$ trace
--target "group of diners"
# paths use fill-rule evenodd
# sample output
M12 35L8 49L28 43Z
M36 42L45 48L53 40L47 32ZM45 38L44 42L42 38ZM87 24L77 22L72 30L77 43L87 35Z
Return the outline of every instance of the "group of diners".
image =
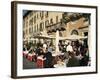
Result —
M53 67L52 61L53 61L53 57L51 52L47 50L47 45L46 44L39 44L39 46L36 49L33 49L33 47L30 47L30 49L29 50L27 50L27 46L24 45L23 51L26 51L27 50L28 51L28 55L29 53L34 54L33 56L36 56L34 57L34 60L37 63L37 67L40 67L40 68L52 68ZM39 61L41 59L41 61ZM26 56L27 57L27 56ZM42 62L41 62L42 61Z
M67 67L71 67L82 66L90 66L91 65L90 60L89 54L91 54L89 52L88 45L82 41L80 43L79 40L75 41L71 41L67 43L68 44L63 46L65 47L60 49L64 49L64 54L65 52L64 56L68 59L68 63L66 65Z
M78 41L71 41L69 42L65 45L62 46L62 44L57 45L59 46L60 53L65 53L62 55L53 56L54 52L52 46L48 46L46 43L37 45L37 47L35 49L31 46L28 50L26 45L23 46L23 51L26 51L27 49L28 53L32 53L30 54L34 53L35 57L34 58L34 60L37 64L38 62L37 69L38 67L43 68L53 68L55 64L57 64L59 62L65 62L63 63L67 65L64 66L68 67L72 67L85 66L91 65L90 60L88 47L87 47L82 43ZM42 59L43 61L41 66L41 62L38 61L38 59Z

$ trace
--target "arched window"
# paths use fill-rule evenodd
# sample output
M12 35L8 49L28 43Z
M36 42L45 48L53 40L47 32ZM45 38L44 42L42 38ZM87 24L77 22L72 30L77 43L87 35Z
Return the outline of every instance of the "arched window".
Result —
M59 36L63 36L61 32L59 32Z
M78 31L76 30L72 30L71 35L76 34L74 35L79 35Z

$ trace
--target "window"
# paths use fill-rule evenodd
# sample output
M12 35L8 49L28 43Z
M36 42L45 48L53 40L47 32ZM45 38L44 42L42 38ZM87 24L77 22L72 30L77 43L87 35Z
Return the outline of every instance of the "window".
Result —
M44 24L42 23L40 23L40 31L43 31Z
M37 25L37 32L38 30L38 23Z
M45 17L48 17L48 10L45 15Z
M33 27L31 27L31 33L33 33Z
M23 31L23 39L25 36L25 31Z
M40 31L42 31L42 23L40 23Z
M37 20L38 18L38 12L37 14Z
M88 38L84 39L84 45L87 49L88 47ZM84 32L84 36L88 36L88 32Z
M34 26L34 32L36 32L36 26Z
M31 26L29 29L29 34L31 34Z
M44 12L42 10L42 18L44 16Z
M33 24L33 19L34 18L30 19L29 24L30 25L32 26Z
M48 26L49 24L49 20L46 20L45 22L45 26Z
M52 25L53 23L53 19L51 17L50 22Z
M42 16L40 11L40 18Z
M36 16L34 16L34 23L36 23Z
M32 17L29 21L29 32L31 35L32 31L33 23L33 19Z
M88 36L88 32L84 32L84 36Z
M56 23L58 23L58 16L56 16Z
M42 20L44 16L44 12L42 10L42 14L41 18Z
M40 11L40 16L42 20L44 16L44 14L43 10L41 13Z
M91 24L90 21L91 23L90 19L91 21L90 17L91 19L91 14L85 13L83 15L84 19L85 18L84 22L88 21L89 23L90 24Z

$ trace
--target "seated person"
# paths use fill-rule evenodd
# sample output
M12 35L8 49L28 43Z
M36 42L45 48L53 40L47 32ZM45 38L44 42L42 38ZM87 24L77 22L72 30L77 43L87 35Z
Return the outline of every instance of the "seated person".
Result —
M82 59L80 61L80 66L88 66L89 58L89 53L87 49L84 54Z
M80 65L79 62L80 61L76 58L74 53L72 52L70 52L69 56L70 54L70 57L68 63L67 62L67 67L76 67Z
M44 64L45 68L49 68L53 67L52 62L53 60L52 53L47 51L48 50L43 49L44 56L45 60Z
M27 49L26 45L23 45L23 51L27 51Z

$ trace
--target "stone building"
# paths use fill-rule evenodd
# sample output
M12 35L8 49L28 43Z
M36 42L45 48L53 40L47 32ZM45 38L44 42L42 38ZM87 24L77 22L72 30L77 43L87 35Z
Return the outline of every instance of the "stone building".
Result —
M34 36L35 36L39 35L37 36L45 35L49 36L51 35L56 36L56 31L59 30L59 33L60 37L67 37L67 36L75 34L76 35L84 36L88 36L88 31L90 24L90 14L84 13L79 13L63 12L59 12L43 11L27 11L27 12L23 17L23 36L24 40L30 41L30 40L36 43L40 40L37 38L34 38ZM43 39L41 40L42 42L43 40Z

